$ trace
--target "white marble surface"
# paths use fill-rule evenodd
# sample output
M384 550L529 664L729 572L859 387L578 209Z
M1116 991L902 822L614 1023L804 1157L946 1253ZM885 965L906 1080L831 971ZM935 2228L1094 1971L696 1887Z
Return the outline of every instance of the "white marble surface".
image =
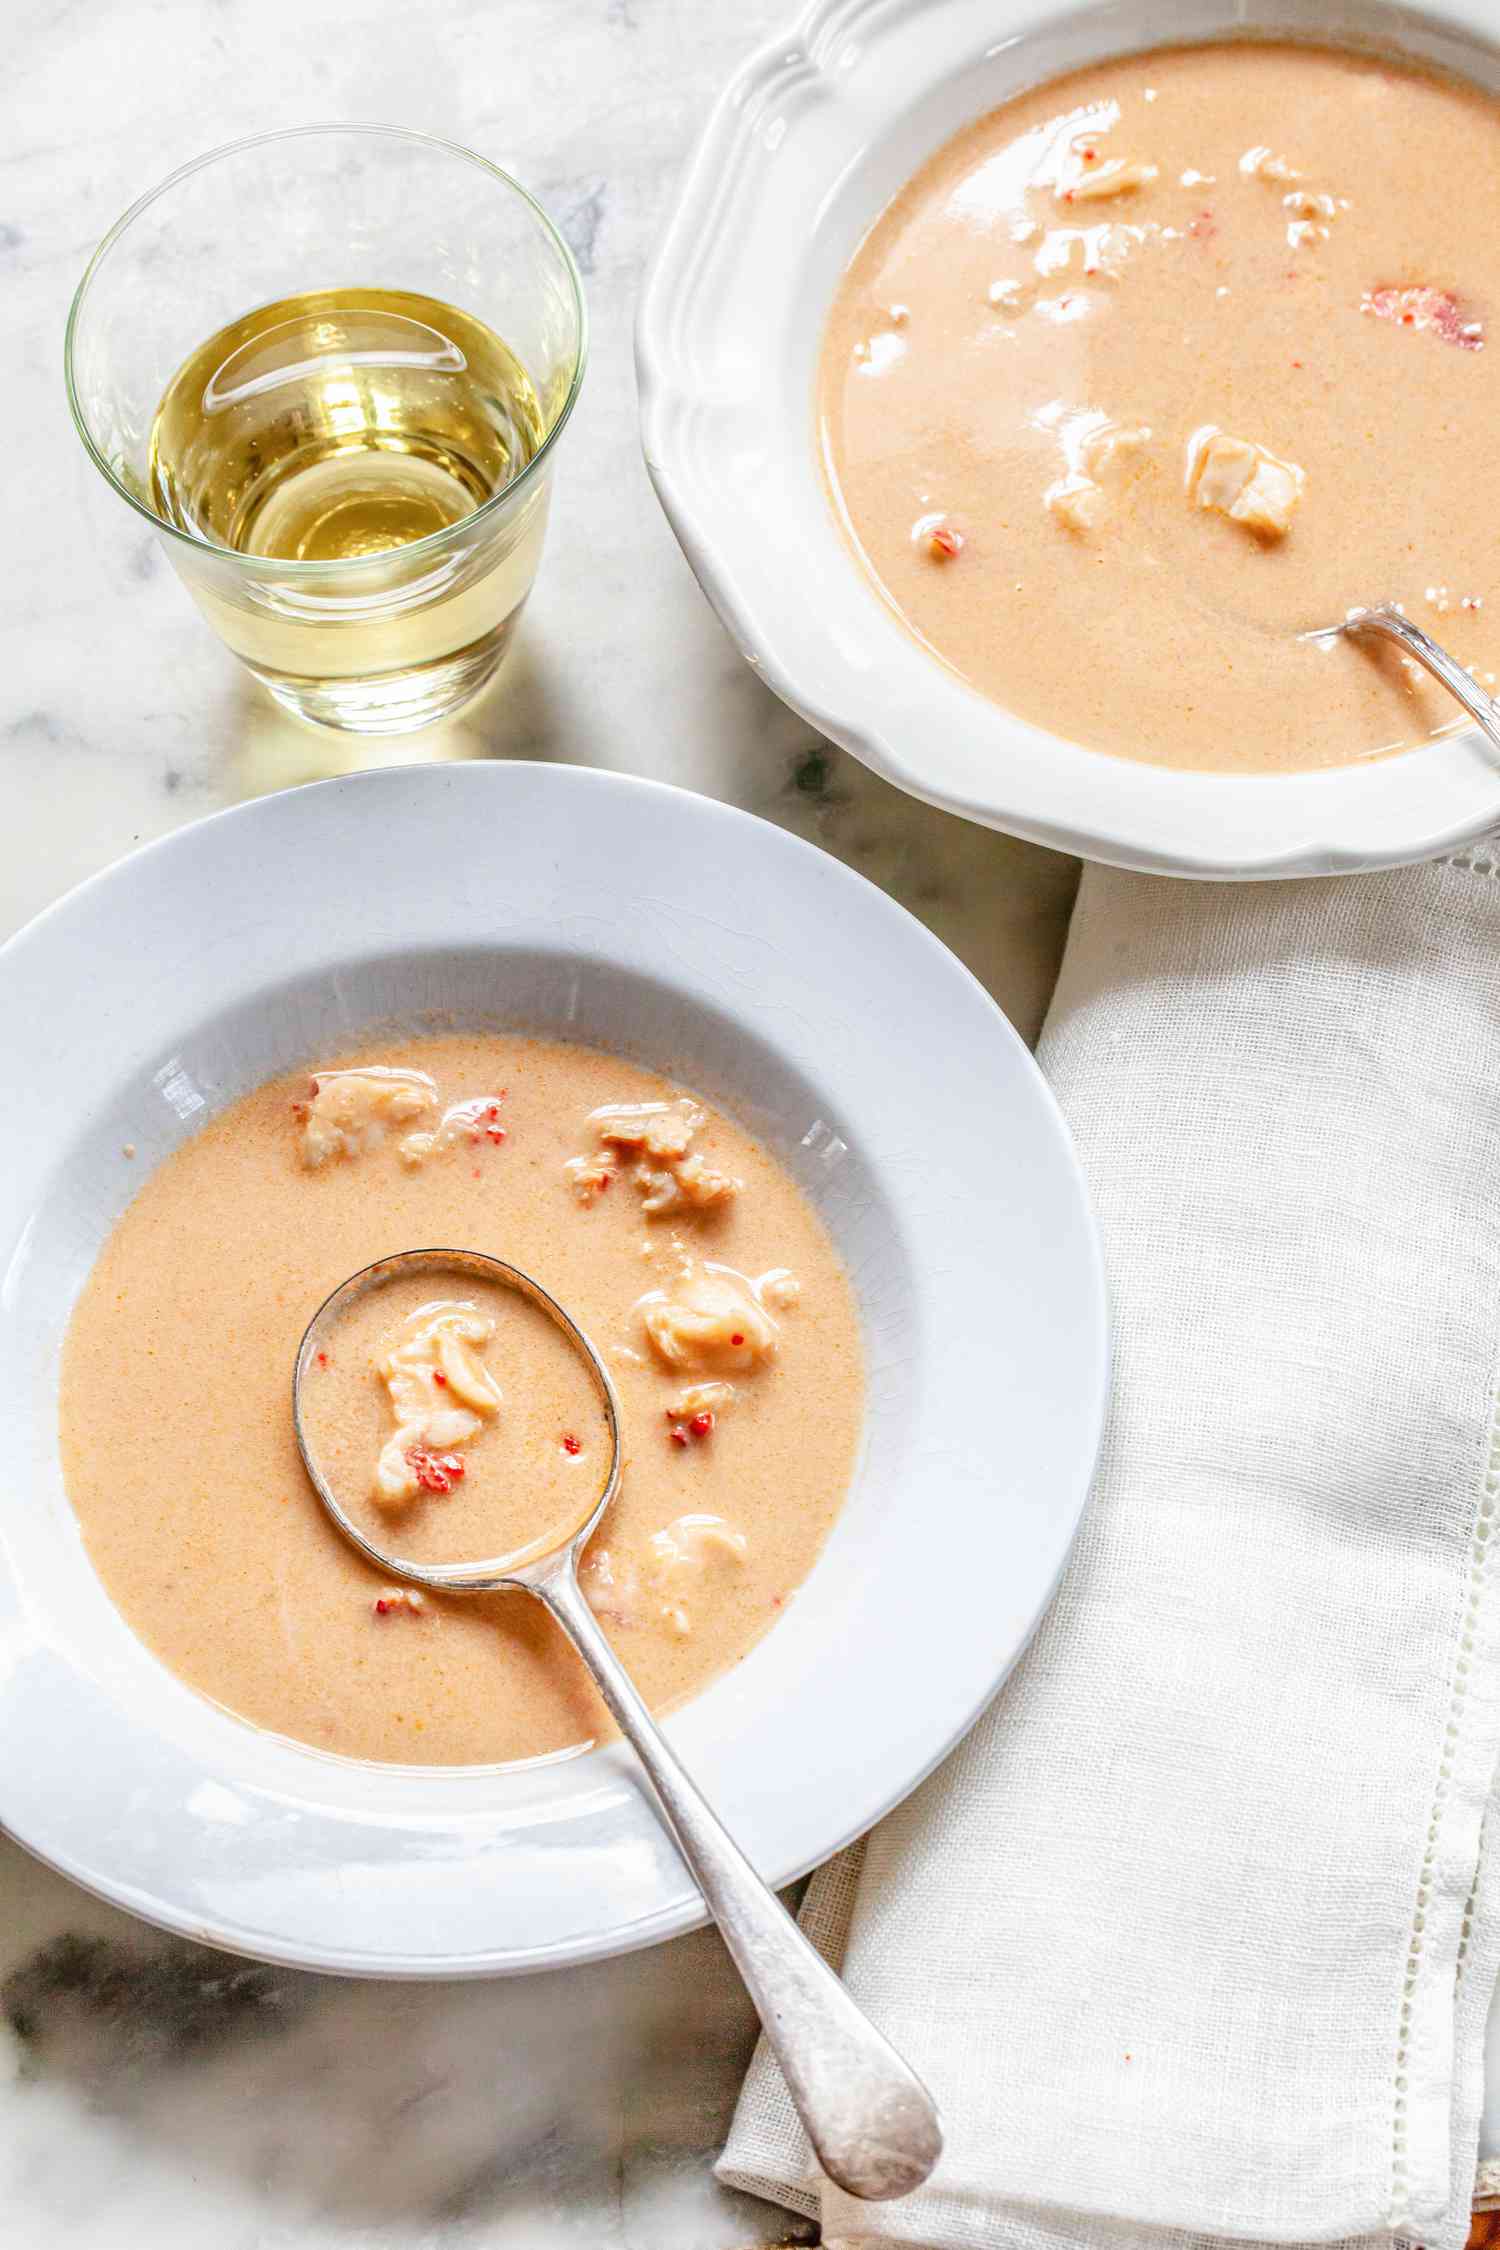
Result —
M369 754L284 719L220 650L138 522L103 486L72 436L61 386L61 341L69 296L95 240L131 199L180 161L239 133L323 117L392 119L452 135L511 165L561 218L585 271L595 332L591 370L564 452L548 556L515 652L497 687L450 729L377 756L567 758L656 775L718 794L809 835L891 888L966 958L1029 1035L1046 1001L1073 886L1070 864L915 806L817 742L744 668L702 600L655 505L637 450L629 329L642 265L705 104L740 53L791 12L788 0L435 0L70 0L16 0L8 19L8 127L0 136L0 267L8 318L1 376L10 446L0 561L1 934L137 843L236 799L370 762ZM783 2238L777 2213L718 2191L708 2172L753 2029L719 1948L707 1937L569 1976L469 1988L344 1985L228 1961L162 1938L86 1897L0 1840L0 2239L28 2250L415 2250L471 2244L532 2250L719 2250Z

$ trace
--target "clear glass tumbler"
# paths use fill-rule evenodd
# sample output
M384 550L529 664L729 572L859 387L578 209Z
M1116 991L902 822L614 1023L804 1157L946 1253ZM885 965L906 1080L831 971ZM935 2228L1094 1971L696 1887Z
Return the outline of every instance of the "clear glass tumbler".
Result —
M580 277L566 244L536 201L502 170L458 146L396 127L330 124L241 140L184 167L133 206L104 239L81 281L67 323L66 368L70 408L89 452L113 486L153 525L183 582L230 648L284 707L309 720L361 733L400 733L442 718L484 686L503 656L538 569L556 445L577 396L586 359L586 317ZM536 444L528 461L469 513L407 543L316 560L246 552L169 519L152 479L152 428L166 387L205 341L255 309L312 292L405 292L457 308L499 336L529 377L535 401Z

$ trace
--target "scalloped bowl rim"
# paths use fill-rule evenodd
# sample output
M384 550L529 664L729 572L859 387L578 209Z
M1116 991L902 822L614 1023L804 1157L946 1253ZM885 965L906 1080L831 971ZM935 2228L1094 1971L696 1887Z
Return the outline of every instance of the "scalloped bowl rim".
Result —
M1116 757L1047 735L971 689L908 634L850 556L820 487L815 456L810 372L832 287L859 237L927 153L1007 94L1093 59L1201 37L1283 35L1393 51L1468 75L1500 92L1500 53L1485 0L1348 0L1333 24L1317 0L1182 0L1169 25L1143 0L816 0L783 33L768 40L736 71L711 112L645 283L635 332L642 443L649 475L691 567L741 652L770 688L812 725L914 797L1039 843L1126 867L1212 879L1303 877L1397 865L1452 852L1500 824L1500 770L1475 729L1364 765L1268 777L1191 772Z

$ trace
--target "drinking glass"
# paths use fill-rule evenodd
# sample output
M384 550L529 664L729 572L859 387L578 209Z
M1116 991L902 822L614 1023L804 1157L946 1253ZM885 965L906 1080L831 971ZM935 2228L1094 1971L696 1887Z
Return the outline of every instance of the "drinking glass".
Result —
M582 383L587 320L578 268L557 229L529 193L496 165L449 142L386 125L308 126L242 140L189 163L139 200L106 235L81 281L67 322L66 371L70 409L87 449L108 480L153 527L184 584L229 647L287 710L323 725L374 734L406 732L445 716L484 686L504 656L540 562L556 447ZM470 514L411 543L337 560L289 560L242 552L169 522L152 500L149 451L155 412L171 379L200 345L247 311L310 291L360 289L416 292L475 316L501 337L522 364L537 394L543 436L530 461Z

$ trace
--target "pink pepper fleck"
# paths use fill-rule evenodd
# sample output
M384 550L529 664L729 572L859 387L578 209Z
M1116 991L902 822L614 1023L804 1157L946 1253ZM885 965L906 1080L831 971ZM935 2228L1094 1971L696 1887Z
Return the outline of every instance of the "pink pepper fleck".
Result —
M1403 287L1385 286L1364 292L1360 308L1363 313L1403 327L1433 333L1443 341L1463 350L1483 349L1484 335L1482 322L1466 318L1457 298L1449 291L1423 285Z

